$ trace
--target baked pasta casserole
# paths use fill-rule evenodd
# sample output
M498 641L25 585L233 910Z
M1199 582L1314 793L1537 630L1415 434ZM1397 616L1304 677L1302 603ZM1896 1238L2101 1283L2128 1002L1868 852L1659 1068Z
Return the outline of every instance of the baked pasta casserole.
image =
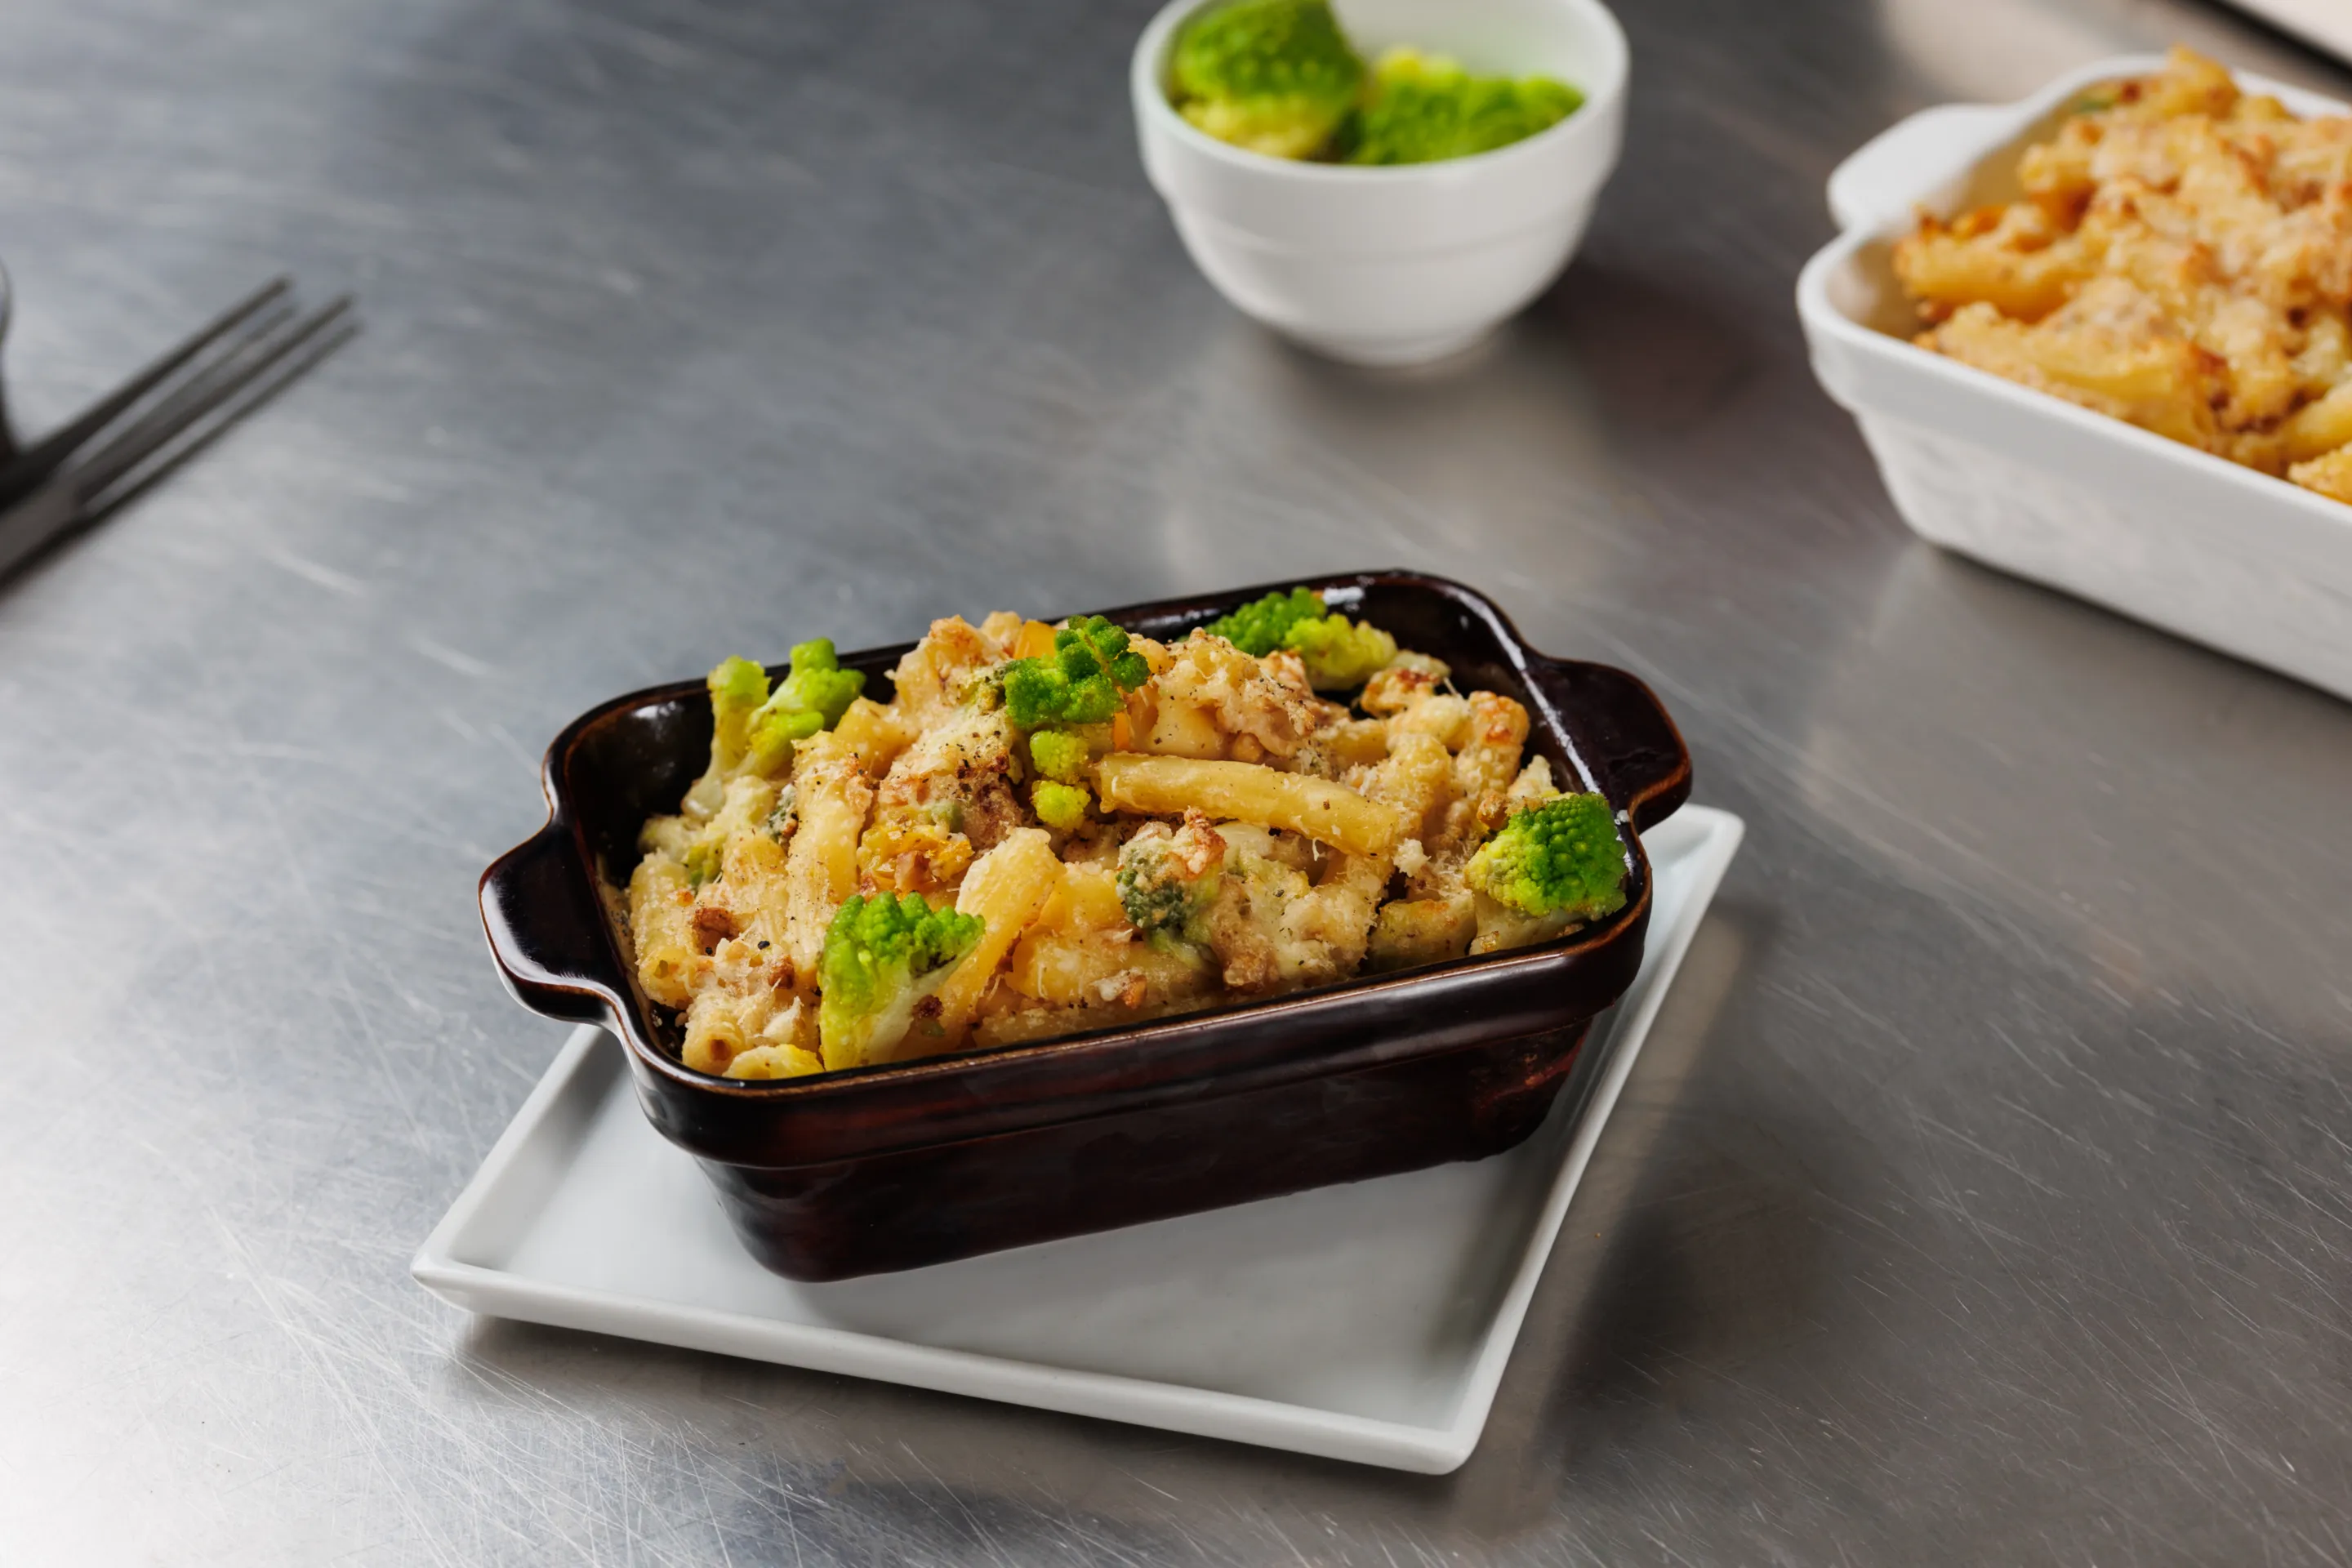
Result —
M1916 341L1943 354L2344 501L2352 491L2352 118L2297 119L2274 98L2241 93L2224 67L2179 47L2160 71L2088 90L2049 137L2025 149L2016 167L2023 199L1973 209L1947 223L1927 216L1893 250L1894 272L1928 325Z
M1525 756L1529 714L1507 694L1454 689L1445 667L1299 589L1263 598L1175 643L1133 636L1097 616L1052 626L1010 614L939 620L892 672L888 701L875 700L824 641L797 646L782 681L749 660L728 659L709 679L715 725L709 766L674 814L647 821L623 902L635 973L649 1000L678 1016L687 1066L736 1079L775 1079L1045 1038L1538 942L1622 908L1628 865L1615 815L1601 795L1560 792L1543 756Z

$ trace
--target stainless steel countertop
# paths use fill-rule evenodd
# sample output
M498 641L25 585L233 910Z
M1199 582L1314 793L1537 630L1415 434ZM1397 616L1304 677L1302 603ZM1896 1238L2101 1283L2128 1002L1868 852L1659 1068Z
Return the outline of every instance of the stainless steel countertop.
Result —
M2344 92L2345 73L2189 0L1625 0L1636 62L1628 156L1572 272L1482 359L1442 376L1368 377L1291 353L1230 312L1192 270L1135 162L1122 67L1146 4L756 5L748 0L14 0L0 47L0 246L20 291L7 366L23 423L55 420L278 267L363 296L367 335L191 469L0 598L0 1556L12 1563L2338 1563L2351 1556L2352 707L1936 552L1901 527L1851 423L1811 383L1790 301L1834 161L1901 112L1955 97L2014 96L2081 59L2184 37L2266 72ZM1696 753L1699 798L1744 813L1751 835L1580 1192L1479 1452L1453 1478L1414 1478L580 1334L470 1321L415 1287L405 1264L564 1037L502 994L481 947L475 876L541 819L535 757L560 723L599 698L812 635L886 642L951 610L1061 610L1287 574L1396 562L1489 585L1542 646L1631 666L1668 698Z

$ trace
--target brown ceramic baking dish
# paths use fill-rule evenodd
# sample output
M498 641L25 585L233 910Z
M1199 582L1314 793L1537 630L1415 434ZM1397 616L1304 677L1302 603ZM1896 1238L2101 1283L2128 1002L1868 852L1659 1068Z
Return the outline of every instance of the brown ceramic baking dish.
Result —
M549 747L542 772L551 820L484 873L479 896L489 946L507 984L526 1006L558 1019L602 1022L625 1041L640 1102L656 1129L701 1162L744 1244L765 1266L794 1279L824 1279L897 1269L1503 1151L1535 1130L1566 1079L1589 1025L1634 977L1651 909L1651 874L1637 832L1675 811L1690 791L1690 761L1674 724L1644 684L1621 670L1535 653L1490 600L1459 584L1405 572L1371 572L1312 581L1332 604L1450 663L1460 686L1506 691L1528 706L1531 737L1566 786L1602 792L1621 809L1630 868L1627 904L1612 918L1549 943L1038 1044L780 1081L740 1082L707 1076L680 1063L675 1020L639 993L615 928L612 890L630 874L641 823L675 806L707 760L711 721L703 682L686 681L612 700L572 722ZM1268 591L1262 585L1105 612L1130 630L1170 639ZM882 699L905 645L842 656Z

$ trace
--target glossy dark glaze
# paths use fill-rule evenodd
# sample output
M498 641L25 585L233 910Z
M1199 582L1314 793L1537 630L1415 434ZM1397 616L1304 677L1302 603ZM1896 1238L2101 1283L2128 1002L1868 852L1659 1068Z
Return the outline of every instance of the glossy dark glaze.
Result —
M819 1279L915 1267L1024 1242L1038 1242L1441 1163L1480 1158L1512 1147L1538 1126L1575 1063L1587 1025L1404 1058L1354 1071L1331 1068L1296 1081L1232 1094L1215 1087L1150 1110L1092 1117L1023 1131L812 1165L774 1168L704 1163L746 1247L767 1267L792 1279Z
M1651 905L1650 870L1636 831L1626 834L1632 866L1626 907L1610 920L1545 945L1035 1045L782 1081L736 1083L685 1068L667 1024L635 990L601 886L625 880L644 818L671 810L707 757L710 716L697 680L617 698L571 724L550 747L544 769L550 823L485 872L480 900L492 952L517 997L551 1017L607 1023L625 1041L641 1103L658 1130L702 1161L747 1247L790 1278L826 1279L917 1265L1502 1151L1541 1122L1591 1018L1622 994L1637 969ZM1527 648L1500 610L1460 584L1408 573L1367 573L1311 581L1333 602L1454 666L1458 684L1516 695L1531 712L1530 751L1549 755L1562 786L1601 790L1643 828L1668 816L1689 794L1690 759L1670 719L1639 679L1607 667L1551 659ZM1263 585L1106 612L1138 632L1171 637L1266 591ZM906 645L842 656L879 696Z

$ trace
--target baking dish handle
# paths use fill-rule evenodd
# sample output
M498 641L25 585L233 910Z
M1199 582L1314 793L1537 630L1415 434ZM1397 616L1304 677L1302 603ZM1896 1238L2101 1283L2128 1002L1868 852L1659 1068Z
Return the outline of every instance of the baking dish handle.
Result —
M609 966L607 918L597 895L580 874L567 824L552 819L536 834L499 858L481 877L478 896L484 929L495 962L510 992L528 1008L551 1017L576 1022L602 1022L611 1017L611 999L588 979Z
M1687 749L1675 723L1650 688L1636 677L1610 666L1540 657L1536 675L1556 712L1573 717L1569 727L1587 764L1611 802L1627 813L1635 829L1646 829L1673 814L1690 796L1693 769Z
M1827 205L1842 231L1866 230L1908 216L1912 202L1968 172L2016 112L2014 105L1948 104L1920 110L1882 132L1843 160L1829 177Z

